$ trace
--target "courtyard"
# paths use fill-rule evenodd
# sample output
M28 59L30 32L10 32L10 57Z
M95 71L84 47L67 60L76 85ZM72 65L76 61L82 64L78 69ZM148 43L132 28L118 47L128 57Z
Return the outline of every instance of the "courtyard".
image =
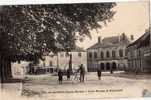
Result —
M63 78L65 78L64 79L62 84L58 84L58 80L57 82L58 77L57 76L47 75L40 75L36 76L34 75L30 75L26 76L26 81L23 83L22 88L22 95L30 97L37 96L44 99L49 98L58 99L62 99L62 97L70 99L86 99L84 98L91 99L104 98L123 97L142 97L144 94L144 90L151 92L151 85L150 87L151 81L151 75L133 75L135 74L129 75L121 72L117 73L111 74L107 72L104 72L101 78L101 80L98 80L97 74L94 72L90 73L87 73L85 78L85 82L84 83L80 83L79 80L73 80L73 75L71 79L72 80L67 80L65 75Z
M6 93L14 94L16 98L20 97L23 99L28 99L32 100L36 98L38 100L53 100L59 100L64 98L67 99L82 99L80 100L86 99L113 98L120 98L134 97L132 98L138 97L142 97L146 95L148 92L150 97L151 95L151 76L150 74L146 75L148 74L142 75L144 74L139 75L131 74L127 74L123 72L116 72L113 74L108 73L110 72L103 72L102 75L101 80L98 80L97 74L95 72L91 72L86 74L85 81L84 83L80 83L79 80L73 80L73 76L72 75L71 80L67 80L66 76L62 77L64 79L62 84L58 84L58 80L57 82L58 77L50 74L42 75L26 75L25 77L25 81L22 83L9 83L1 85L2 86L2 90ZM8 96L6 96L2 99L7 100L8 100Z

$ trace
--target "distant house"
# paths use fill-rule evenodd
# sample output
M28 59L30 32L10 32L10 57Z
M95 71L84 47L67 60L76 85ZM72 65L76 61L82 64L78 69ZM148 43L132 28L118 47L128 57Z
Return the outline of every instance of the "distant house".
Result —
M151 72L151 47L150 30L146 30L146 32L138 39L132 43L127 47L128 53L128 67L127 71L136 72L134 73L143 72Z
M29 62L23 61L19 62L21 63L15 62L11 63L12 74L13 78L18 78L19 80L19 78L23 79L25 74L27 74L28 70L28 68Z
M52 66L56 68L59 68L64 70L65 68L65 70L69 68L69 65L70 55L72 56L71 61L72 65L72 69L78 69L79 67L79 65L83 64L85 68L86 72L87 70L87 55L86 51L79 47L75 48L77 49L71 50L71 52L68 52L68 53L64 51L62 51L57 54L50 53L50 54L44 57L45 59L44 61L40 61L39 67L40 66Z
M126 67L127 66L127 62L126 55L127 57L126 48L131 41L132 39L133 41L133 37L132 35L130 40L130 38L128 38L124 33L118 36L108 37L107 37L103 39L100 38L102 37L98 37L98 42L92 46L87 49L87 57L88 67L88 71L96 71L98 67L102 67L100 68L104 71L110 71L111 69L116 70L120 70Z

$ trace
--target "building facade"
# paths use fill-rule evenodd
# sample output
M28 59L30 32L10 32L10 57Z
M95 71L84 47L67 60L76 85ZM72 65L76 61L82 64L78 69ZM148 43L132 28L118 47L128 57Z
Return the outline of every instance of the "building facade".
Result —
M118 36L108 37L103 39L102 40L100 36L98 39L98 43L94 44L94 45L87 49L87 57L88 67L88 71L96 71L98 67L101 67L102 71L110 71L111 69L116 70L124 70L124 69L127 65L127 61L126 57L127 55L126 48L129 43L130 43L130 40L124 33ZM133 36L131 36L131 40L133 40Z
M150 34L150 30L146 30L146 32L142 36L127 47L128 55L128 66L127 71L136 72L134 73L145 72L151 72L151 45Z
M78 69L81 64L83 64L85 68L86 72L87 70L87 55L86 51L80 48L75 48L77 49L70 51L72 52L68 52L68 53L63 51L58 53L59 54L51 54L47 56L43 57L46 59L44 61L40 61L39 67L40 66L52 66L56 68L59 68L65 70L69 68L69 64L70 60L71 59L71 64L73 65L71 65L73 70L76 69ZM70 59L70 55L73 57L71 58Z

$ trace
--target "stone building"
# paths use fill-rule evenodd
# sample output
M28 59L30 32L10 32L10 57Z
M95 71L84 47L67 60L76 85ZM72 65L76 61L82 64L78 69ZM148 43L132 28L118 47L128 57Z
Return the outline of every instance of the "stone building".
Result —
M78 47L77 48L68 53L63 51L58 53L59 54L51 54L47 56L45 56L45 60L44 61L40 61L39 67L40 66L47 66L45 67L50 66L52 66L56 68L58 67L59 68L65 70L69 68L69 66L70 54L72 57L71 61L72 65L72 69L75 70L73 69L78 69L80 64L83 64L85 68L86 72L87 70L87 55L86 51Z
M96 71L98 67L102 67L100 68L104 71L110 71L111 69L116 70L122 70L127 66L127 62L126 55L127 55L126 50L127 45L129 44L132 39L133 41L133 36L130 37L132 38L128 38L124 33L118 36L106 37L108 38L101 39L101 37L98 37L98 42L87 49L87 57L88 67L88 71Z
M151 72L151 43L150 34L150 30L146 30L146 32L138 39L132 43L127 47L128 55L128 66L127 71L136 72L134 73L143 72Z

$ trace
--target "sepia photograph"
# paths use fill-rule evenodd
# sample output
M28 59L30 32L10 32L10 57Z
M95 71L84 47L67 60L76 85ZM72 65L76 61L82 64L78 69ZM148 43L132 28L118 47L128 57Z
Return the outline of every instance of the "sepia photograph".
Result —
M37 4L15 5L0 5L0 83L0 94L4 100L59 100L75 100L79 99L83 100L94 99L132 98L147 98L151 97L151 44L150 21L150 0L143 0L141 1L109 2L92 3L48 4Z

